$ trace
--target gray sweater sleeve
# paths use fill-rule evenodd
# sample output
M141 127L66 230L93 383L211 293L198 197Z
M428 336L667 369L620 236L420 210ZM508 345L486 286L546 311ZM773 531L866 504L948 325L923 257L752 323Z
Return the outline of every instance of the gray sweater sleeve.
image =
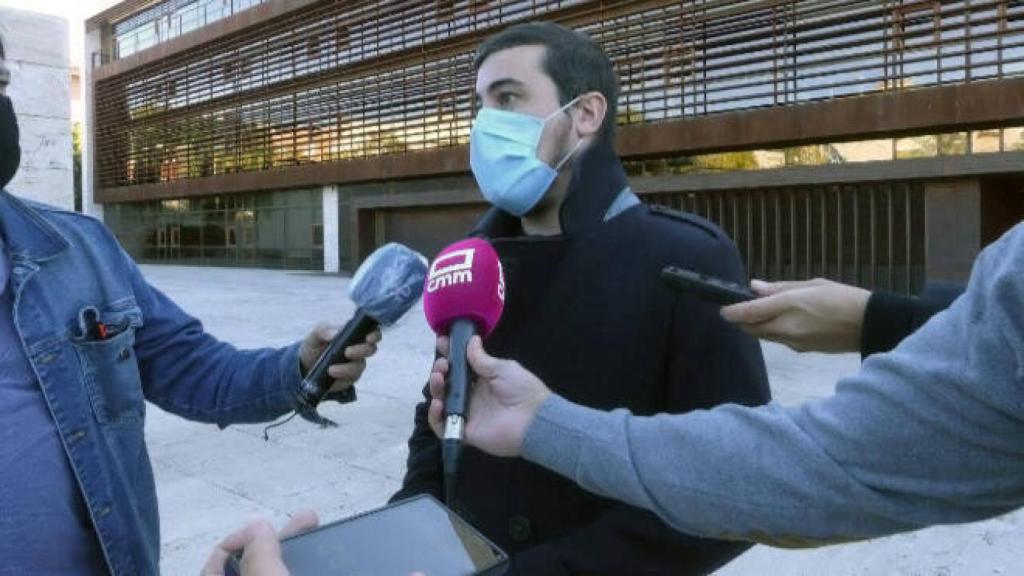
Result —
M839 381L834 396L787 409L774 404L752 409L732 405L680 415L634 416L623 410L605 412L577 406L555 395L542 406L524 441L524 457L570 478L591 491L653 511L678 530L701 536L745 539L781 546L806 546L866 538L916 529L933 524L966 522L999 515L1024 505L1024 224L1019 224L978 258L966 294L891 352L870 357L857 375Z

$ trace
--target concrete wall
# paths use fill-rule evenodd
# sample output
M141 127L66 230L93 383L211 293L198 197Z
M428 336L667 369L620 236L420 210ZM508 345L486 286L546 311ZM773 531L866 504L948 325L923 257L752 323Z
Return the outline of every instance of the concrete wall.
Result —
M61 18L0 7L0 35L4 40L7 65L11 72L11 81L8 92L18 116L21 135L22 161L20 171L6 189L16 195L69 209L74 205L71 122L70 117L70 83L68 22Z

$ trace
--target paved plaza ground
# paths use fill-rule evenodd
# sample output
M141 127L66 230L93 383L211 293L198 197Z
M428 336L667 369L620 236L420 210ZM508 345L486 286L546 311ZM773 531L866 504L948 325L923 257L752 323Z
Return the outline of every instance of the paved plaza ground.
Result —
M322 411L341 426L323 431L299 419L271 432L270 441L263 441L263 426L234 426L222 431L211 425L194 424L150 407L145 431L155 472L161 513L163 574L174 576L196 574L214 542L252 518L267 517L281 523L290 511L313 507L326 522L381 505L399 487L407 453L405 442L412 428L413 410L432 359L433 338L419 308L385 334L385 341L359 384L359 402L345 406L328 406ZM146 277L199 319L211 333L239 347L283 346L300 338L319 321L341 322L353 312L346 295L347 279L335 276L262 270L143 266ZM982 523L930 529L914 534L807 551L787 551L757 546L718 573L724 576L755 575L879 575L936 576L1024 574L1024 512ZM778 345L764 346L775 399L785 405L829 395L836 378L857 370L857 356L798 355Z

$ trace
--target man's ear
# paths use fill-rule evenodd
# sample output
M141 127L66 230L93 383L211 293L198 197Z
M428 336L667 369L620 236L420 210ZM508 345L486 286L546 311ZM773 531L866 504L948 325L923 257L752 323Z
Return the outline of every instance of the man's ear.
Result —
M595 91L582 94L574 107L576 117L575 128L580 139L596 136L600 131L608 110L607 101L602 93Z

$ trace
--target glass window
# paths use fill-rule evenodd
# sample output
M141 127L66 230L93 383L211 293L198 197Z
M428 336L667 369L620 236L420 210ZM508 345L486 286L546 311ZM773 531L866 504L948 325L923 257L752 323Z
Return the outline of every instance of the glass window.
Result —
M837 143L832 146L842 159L846 162L852 163L874 161L889 161L893 159L893 144L892 139L879 139L877 140L871 140L842 143Z
M1024 151L1024 128L1018 127L1013 128L1005 128L1003 134L1003 145L1005 151Z
M940 155L946 156L955 155L963 155L968 153L968 133L964 132L960 133L942 134L937 136L938 151Z
M163 262L196 265L241 266L305 269L323 269L322 205L320 190L301 190L213 196L188 199L173 199L139 203L108 205L106 221L127 251L136 259L143 262Z
M971 149L972 153L992 153L1001 151L1002 141L1002 131L998 129L991 130L971 131Z
M924 158L937 156L938 150L938 137L934 135L922 136L896 139L896 159L905 159Z

